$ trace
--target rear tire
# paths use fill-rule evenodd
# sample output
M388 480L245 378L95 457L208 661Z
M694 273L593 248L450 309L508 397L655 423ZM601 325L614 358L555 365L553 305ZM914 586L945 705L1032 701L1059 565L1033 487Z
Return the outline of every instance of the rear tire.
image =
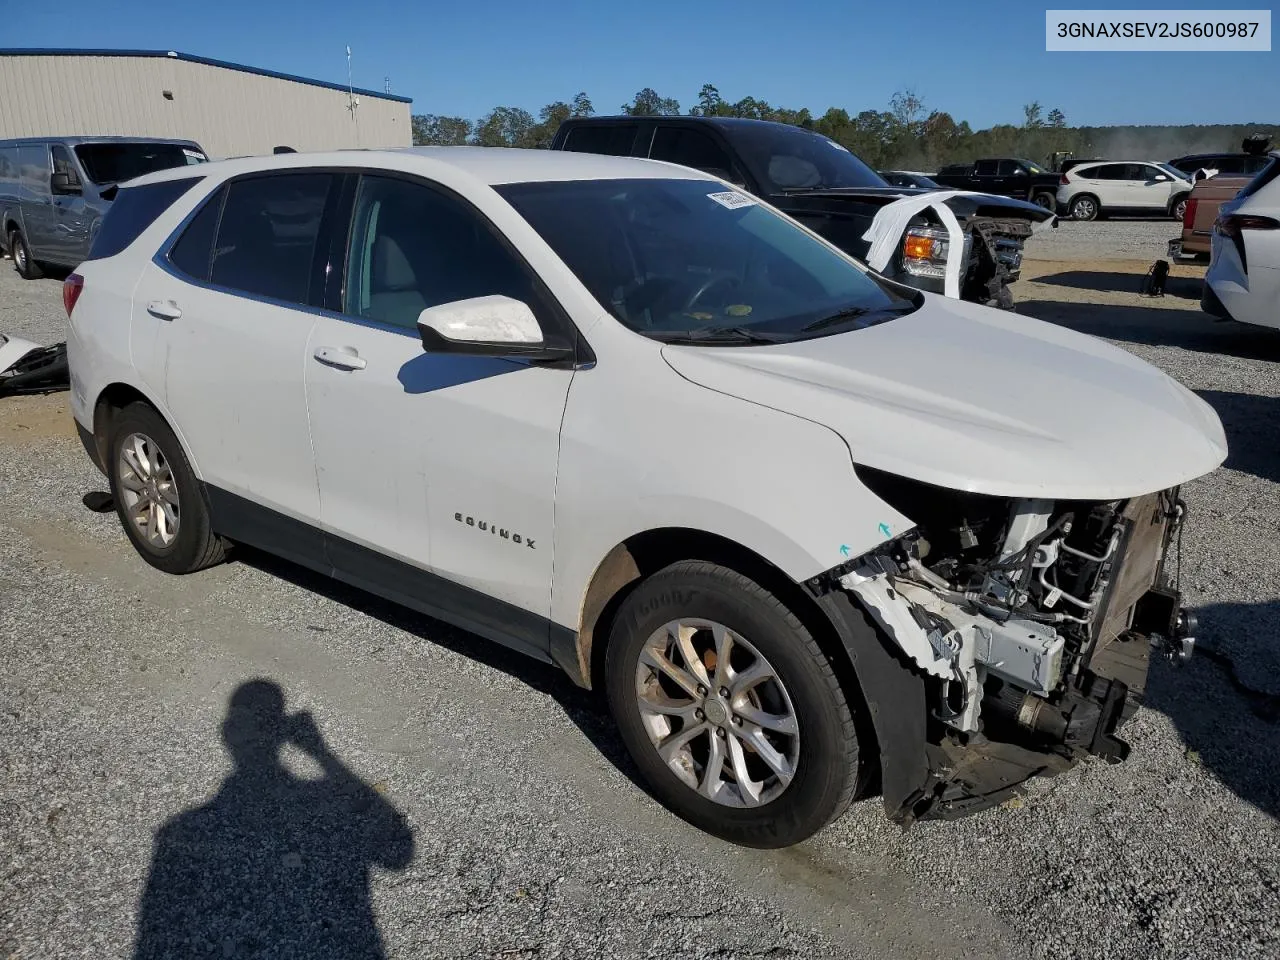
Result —
M1091 221L1097 219L1101 214L1101 209L1097 199L1090 195L1083 194L1073 198L1070 203L1069 210L1072 219L1080 221Z
M615 617L606 654L605 681L610 708L631 755L656 797L675 813L701 829L735 843L760 849L798 844L846 811L858 787L859 745L852 710L829 660L795 614L757 583L725 567L702 561L683 561L653 574L630 593Z
M227 543L213 532L203 489L191 468L174 433L155 409L140 401L126 407L110 422L107 469L111 492L123 528L140 555L151 565L167 573L180 574L194 572L223 561Z
M14 229L10 234L8 244L11 256L14 260L15 268L21 277L28 280L40 279L44 276L44 272L36 261L32 258L30 250L20 230Z
M1056 197L1054 193L1042 191L1033 195L1032 202L1044 209L1054 213L1056 206Z

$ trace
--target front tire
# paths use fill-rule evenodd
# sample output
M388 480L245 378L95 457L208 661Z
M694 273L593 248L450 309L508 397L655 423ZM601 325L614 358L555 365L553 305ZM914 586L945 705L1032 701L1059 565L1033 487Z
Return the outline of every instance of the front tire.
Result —
M1072 199L1069 208L1071 219L1079 221L1091 221L1097 219L1100 214L1100 207L1096 198L1089 195L1081 195Z
M43 278L44 274L38 263L34 260L23 236L19 230L15 229L10 233L8 246L17 271L23 279L32 280Z
M123 409L110 423L108 458L108 478L117 513L128 537L145 561L164 572L179 574L194 572L224 560L226 543L213 532L204 493L176 438L164 419L151 406L137 401Z
M1184 194L1177 197L1175 197L1170 207L1170 214L1173 219L1181 223L1184 218L1189 195Z
M721 565L687 560L670 566L645 579L623 602L612 627L606 657L606 685L610 707L630 753L657 798L688 822L734 843L761 848L785 847L806 839L842 814L853 799L859 780L859 747L851 707L827 657L795 614L757 583Z

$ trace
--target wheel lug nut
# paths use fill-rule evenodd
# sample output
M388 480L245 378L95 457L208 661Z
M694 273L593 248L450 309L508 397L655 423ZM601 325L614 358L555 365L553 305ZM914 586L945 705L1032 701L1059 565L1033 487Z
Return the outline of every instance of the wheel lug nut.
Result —
M741 726L743 722L740 717L735 716L732 719L733 724L738 725L736 726Z
M730 691L726 688L721 688L720 693L722 698L728 699L730 695Z
M700 709L695 709L695 717L700 720L704 719L704 712Z
M706 687L699 685L697 688L698 693L700 696L704 696L708 693L708 689Z
M724 728L717 728L716 733L720 738L724 738L726 735Z

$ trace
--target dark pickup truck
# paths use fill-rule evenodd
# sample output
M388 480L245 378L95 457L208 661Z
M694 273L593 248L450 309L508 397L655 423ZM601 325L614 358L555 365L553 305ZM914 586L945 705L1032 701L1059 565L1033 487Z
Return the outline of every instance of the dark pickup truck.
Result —
M957 164L944 167L932 178L942 186L983 192L1032 202L1049 211L1054 211L1060 175L1047 170L1028 160L1016 158L984 158L970 164Z
M760 197L852 255L864 260L871 243L863 238L879 210L893 201L929 191L892 186L842 145L816 132L780 123L734 118L706 117L621 117L570 118L559 127L551 149L663 160L710 172ZM1013 305L1007 286L1019 275L1024 241L1032 234L1031 225L1050 218L1050 211L1001 196L958 196L945 200L965 232L965 258L961 272L960 296L966 300L1005 307ZM949 237L936 211L928 209L911 220L894 256L881 272L890 278L928 292L943 293Z

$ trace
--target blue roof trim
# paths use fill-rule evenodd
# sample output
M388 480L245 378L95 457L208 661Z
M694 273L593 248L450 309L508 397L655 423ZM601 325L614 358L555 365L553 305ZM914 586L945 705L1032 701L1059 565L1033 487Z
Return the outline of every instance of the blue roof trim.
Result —
M345 92L349 89L344 85L231 62L177 52L156 50L114 49L20 48L0 48L0 56L95 56L140 57L174 59L211 66ZM361 88L351 88L351 93L403 103L412 103L412 98Z

